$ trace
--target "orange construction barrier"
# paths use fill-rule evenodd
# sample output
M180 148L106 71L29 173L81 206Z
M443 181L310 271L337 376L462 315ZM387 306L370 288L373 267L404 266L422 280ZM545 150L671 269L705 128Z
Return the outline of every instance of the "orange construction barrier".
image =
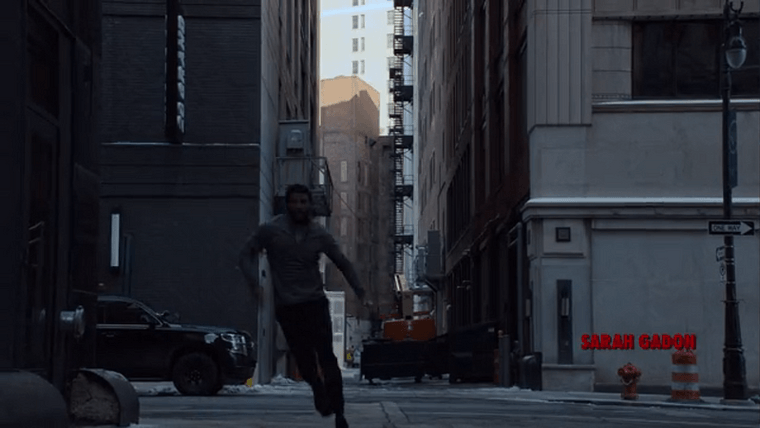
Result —
M676 351L672 356L673 371L672 374L672 380L671 401L701 401L699 387L699 379L696 354L687 349Z

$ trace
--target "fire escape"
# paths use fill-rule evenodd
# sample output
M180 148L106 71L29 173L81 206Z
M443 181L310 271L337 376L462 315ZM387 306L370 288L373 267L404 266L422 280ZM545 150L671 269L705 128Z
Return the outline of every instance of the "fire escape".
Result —
M389 132L393 142L393 150L391 155L393 163L394 185L393 199L394 238L393 257L396 275L403 274L405 249L413 247L413 232L412 228L404 224L404 214L406 201L413 197L413 177L404 175L404 162L407 155L411 155L413 143L413 128L404 124L405 115L411 112L411 104L413 100L413 87L411 83L412 77L407 75L406 70L411 68L406 61L413 54L413 35L406 35L405 20L407 9L410 17L413 0L394 0L395 15L394 22L394 38L393 43L394 59L389 68L389 89L391 96L391 101L389 105Z

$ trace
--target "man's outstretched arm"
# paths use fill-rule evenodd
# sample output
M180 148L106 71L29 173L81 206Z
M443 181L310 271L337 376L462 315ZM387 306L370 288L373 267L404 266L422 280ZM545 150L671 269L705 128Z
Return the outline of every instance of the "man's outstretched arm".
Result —
M364 301L365 291L361 285L356 271L352 264L342 252L337 242L331 234L325 232L325 241L324 252L342 273L357 296L360 300Z

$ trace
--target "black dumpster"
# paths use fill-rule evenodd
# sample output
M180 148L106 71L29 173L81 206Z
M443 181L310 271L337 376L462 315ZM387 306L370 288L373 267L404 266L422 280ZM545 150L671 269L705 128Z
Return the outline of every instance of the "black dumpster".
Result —
M425 374L431 377L435 377L442 378L443 375L450 373L450 344L448 335L442 335L427 341L425 372Z
M450 361L450 383L465 382L493 382L494 374L494 350L498 349L498 332L496 323L485 323L456 330L450 337L451 349L449 361Z
M388 380L392 378L398 378L413 377L418 383L425 374L427 341L411 341L372 340L363 342L363 350L361 354L361 377L373 383L373 379Z

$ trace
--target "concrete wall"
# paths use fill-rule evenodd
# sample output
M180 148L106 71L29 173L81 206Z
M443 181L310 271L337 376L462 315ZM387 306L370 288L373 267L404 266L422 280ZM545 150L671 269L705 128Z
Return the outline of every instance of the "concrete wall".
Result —
M630 360L647 375L640 385L667 390L671 371L670 358L673 350L641 350L637 339L643 334L696 334L701 386L714 391L722 386L722 361L724 305L722 301L725 286L720 280L715 254L715 248L724 244L721 238L707 234L707 218L720 218L719 199L712 204L701 203L700 208L653 207L632 202L606 205L601 197L599 205L592 205L580 199L567 199L564 207L541 205L540 198L528 203L529 229L532 235L527 254L531 260L530 278L535 294L533 308L535 315L534 333L536 351L543 352L545 389L568 390L617 387L616 369ZM760 340L756 327L759 321L757 307L760 276L757 263L760 239L756 236L736 237L737 293L740 303L740 318L748 384L753 389L760 379L757 369ZM561 279L572 280L572 365L558 364L557 283ZM635 350L581 350L583 334L633 334L636 338ZM757 202L737 204L737 218L752 219L758 215ZM555 227L571 227L572 242L555 242Z
M669 111L635 112L595 113L592 127L555 127L535 128L531 136L531 167L532 197L548 197L566 195L580 196L677 197L718 197L722 196L721 153L721 114L714 101L711 111L677 111L677 106L670 106ZM734 190L734 197L752 197L758 194L760 178L755 172L760 168L760 149L756 142L760 131L758 127L760 116L757 111L737 112L738 146L738 185Z
M307 120L311 121L309 140L312 144L316 144L318 109L318 53L315 41L317 34L318 9L316 0L304 1L261 2L261 28L260 32L261 50L258 59L261 65L259 73L255 77L262 87L261 97L254 103L260 110L261 131L259 139L261 147L259 211L261 223L271 220L274 212L276 157L285 155L277 152L280 129L279 122L285 120ZM275 374L289 375L284 355L287 348L275 320L273 309L274 305L271 278L266 258L262 256L259 261L260 282L266 289L258 303L259 315L260 365L255 376L256 383L268 383Z
M275 193L274 168L279 127L280 112L279 75L278 62L281 56L281 49L279 43L279 11L272 2L263 2L261 14L262 19L261 32L261 67L260 76L262 91L260 102L261 110L261 154L259 212L259 224L271 220L273 213L273 204ZM266 257L262 256L259 260L260 284L265 289L258 301L259 349L260 362L256 372L255 383L268 383L275 372L275 360L279 353L275 348L278 327L275 321L273 308L274 302L274 295Z

